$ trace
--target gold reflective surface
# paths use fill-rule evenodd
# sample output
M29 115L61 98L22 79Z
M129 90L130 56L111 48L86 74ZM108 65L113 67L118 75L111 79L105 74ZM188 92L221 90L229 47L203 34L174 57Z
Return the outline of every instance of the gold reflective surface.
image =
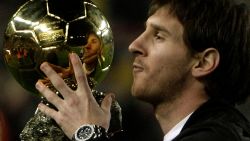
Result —
M38 79L46 79L44 75L40 70L40 64L45 61L49 62L54 69L64 78L73 77L73 71L69 64L68 55L69 53L74 52L79 55L83 63L83 69L85 69L87 73L90 86L94 87L103 80L110 67L113 57L113 53L114 49L113 44L113 37L111 29L108 22L99 9L93 4L91 2L79 0L74 2L70 2L66 0L59 1L47 0L35 0L26 2L23 6L22 5L10 20L7 26L4 38L4 49L3 53L6 64L9 70L17 81L26 89L37 95L39 95L35 88L35 84ZM67 4L59 4L64 2Z

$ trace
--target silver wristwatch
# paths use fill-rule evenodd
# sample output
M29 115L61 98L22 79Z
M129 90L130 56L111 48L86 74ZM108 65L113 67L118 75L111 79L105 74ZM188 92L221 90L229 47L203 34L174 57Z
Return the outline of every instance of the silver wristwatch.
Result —
M83 125L78 128L73 136L72 140L75 141L97 141L105 139L107 139L107 134L104 128L100 126L89 124L85 124Z

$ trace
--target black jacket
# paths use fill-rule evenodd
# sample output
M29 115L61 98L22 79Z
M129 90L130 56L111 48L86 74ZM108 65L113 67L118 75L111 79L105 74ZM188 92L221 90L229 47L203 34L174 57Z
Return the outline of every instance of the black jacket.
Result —
M222 102L217 101L213 100L210 100L204 104L200 107L192 114L187 122L184 126L181 132L173 141L250 141L250 124L246 118L237 110L232 106L229 105Z

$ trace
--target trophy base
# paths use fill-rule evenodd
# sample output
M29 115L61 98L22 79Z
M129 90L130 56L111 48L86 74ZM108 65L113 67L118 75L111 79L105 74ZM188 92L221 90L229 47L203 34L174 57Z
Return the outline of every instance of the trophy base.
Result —
M42 113L41 111L37 110L35 114L27 123L25 127L21 133L20 136L21 141L70 141L64 133L52 118L49 117Z

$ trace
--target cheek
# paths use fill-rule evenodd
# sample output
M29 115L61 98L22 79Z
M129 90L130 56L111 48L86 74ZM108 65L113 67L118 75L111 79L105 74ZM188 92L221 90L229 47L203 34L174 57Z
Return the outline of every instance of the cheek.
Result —
M148 73L144 74L149 76L145 76L148 80L153 81L153 82L161 87L163 84L163 86L170 81L171 81L178 78L175 77L179 77L180 73L185 70L189 60L186 56L186 54L182 54L181 52L175 52L169 53L165 50L157 54L151 54L155 56L153 57L152 55L152 57L148 59L146 72Z
M97 51L101 48L100 47L99 45L94 45L93 48L93 52L99 52Z
M147 76L146 75L147 80L145 81L149 81L153 84L150 85L153 87L162 87L163 82L164 83L163 81L166 81L168 77L169 71L168 67L165 64L161 63L154 63L154 64L150 69Z
M154 54L152 52L151 57L149 57L147 62L146 63L147 69L146 69L150 75L156 76L157 75L161 75L161 73L165 71L166 68L168 68L172 61L171 60L172 58L165 53L161 52L161 55L160 53Z

